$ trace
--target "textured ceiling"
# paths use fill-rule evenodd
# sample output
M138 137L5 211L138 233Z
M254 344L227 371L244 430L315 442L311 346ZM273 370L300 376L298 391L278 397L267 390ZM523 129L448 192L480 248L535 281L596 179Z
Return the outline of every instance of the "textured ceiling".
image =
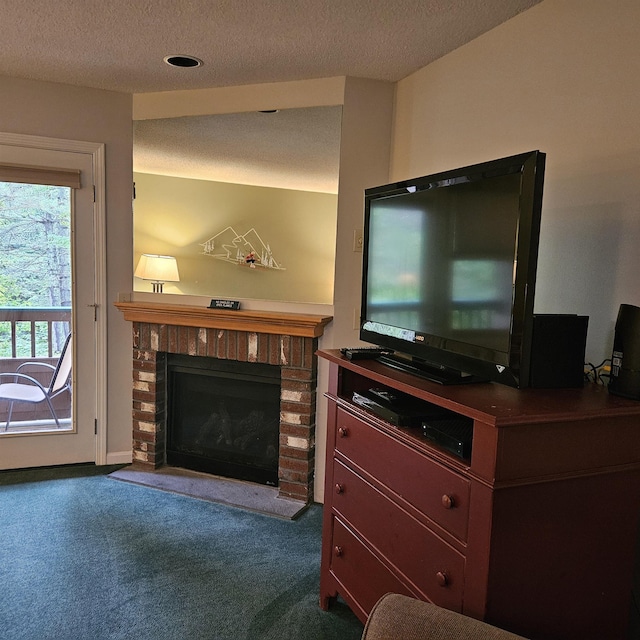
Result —
M541 1L531 0L184 0L1 0L0 75L20 77L132 93L196 89L343 76L398 81ZM309 120L308 128L300 127L299 114L280 112L275 119L229 116L136 123L134 170L307 190L336 191L337 186L338 112L304 109ZM201 58L203 66L192 69L171 68L162 61L166 55L186 54ZM168 142L161 142L164 129ZM280 181L288 173L288 183Z
M341 76L397 81L535 4L538 0L153 0L1 0L0 74L134 93L214 87ZM205 61L199 69L174 69L163 63L164 56L187 53Z

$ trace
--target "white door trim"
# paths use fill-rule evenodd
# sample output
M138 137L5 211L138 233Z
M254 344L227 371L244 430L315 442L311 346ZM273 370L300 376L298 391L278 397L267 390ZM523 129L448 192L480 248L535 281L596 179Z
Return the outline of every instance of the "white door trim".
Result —
M95 461L97 465L107 465L107 440L106 365L107 361L106 284L106 214L105 173L105 147L103 143L88 142L0 132L0 144L6 145L67 152L90 154L92 158L95 194L94 211L95 276L96 334L96 442Z

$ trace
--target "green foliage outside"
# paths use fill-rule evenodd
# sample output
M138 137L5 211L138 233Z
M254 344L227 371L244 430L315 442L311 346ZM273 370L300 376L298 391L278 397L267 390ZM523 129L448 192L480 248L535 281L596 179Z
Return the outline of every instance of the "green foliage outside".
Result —
M71 189L63 187L0 182L0 318L6 309L26 309L71 307L71 248L70 241L71 219ZM16 325L18 356L28 357L31 351L30 322L20 322ZM0 357L11 357L11 326L8 320L0 320ZM47 351L47 322L39 322L36 326L36 355L45 355ZM54 328L54 352L58 353L69 327L63 323L55 323Z

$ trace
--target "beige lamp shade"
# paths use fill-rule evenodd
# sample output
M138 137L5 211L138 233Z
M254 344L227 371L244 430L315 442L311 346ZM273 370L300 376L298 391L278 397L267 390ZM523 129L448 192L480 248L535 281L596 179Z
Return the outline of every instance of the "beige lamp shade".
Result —
M163 290L163 286L164 282L177 282L180 280L178 271L176 258L172 256L159 255L153 254L142 254L140 258L134 274L136 277L153 282L153 291L160 294Z

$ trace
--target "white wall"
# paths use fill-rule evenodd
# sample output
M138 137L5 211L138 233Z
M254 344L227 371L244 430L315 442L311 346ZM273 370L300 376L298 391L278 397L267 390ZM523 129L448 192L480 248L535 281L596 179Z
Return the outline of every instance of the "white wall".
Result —
M0 113L0 132L104 143L106 159L106 205L107 279L107 339L108 343L107 378L107 453L109 462L125 461L131 453L131 325L123 320L119 311L109 303L115 301L119 291L131 290L132 238L132 97L127 94L75 87L66 85L0 77L0 94L3 98Z
M398 83L390 179L399 180L535 149L547 152L547 162L535 310L539 313L576 313L590 315L587 359L595 364L611 355L614 324L620 303L640 305L640 54L639 38L640 4L637 0L617 0L613 4L596 0L547 0Z

